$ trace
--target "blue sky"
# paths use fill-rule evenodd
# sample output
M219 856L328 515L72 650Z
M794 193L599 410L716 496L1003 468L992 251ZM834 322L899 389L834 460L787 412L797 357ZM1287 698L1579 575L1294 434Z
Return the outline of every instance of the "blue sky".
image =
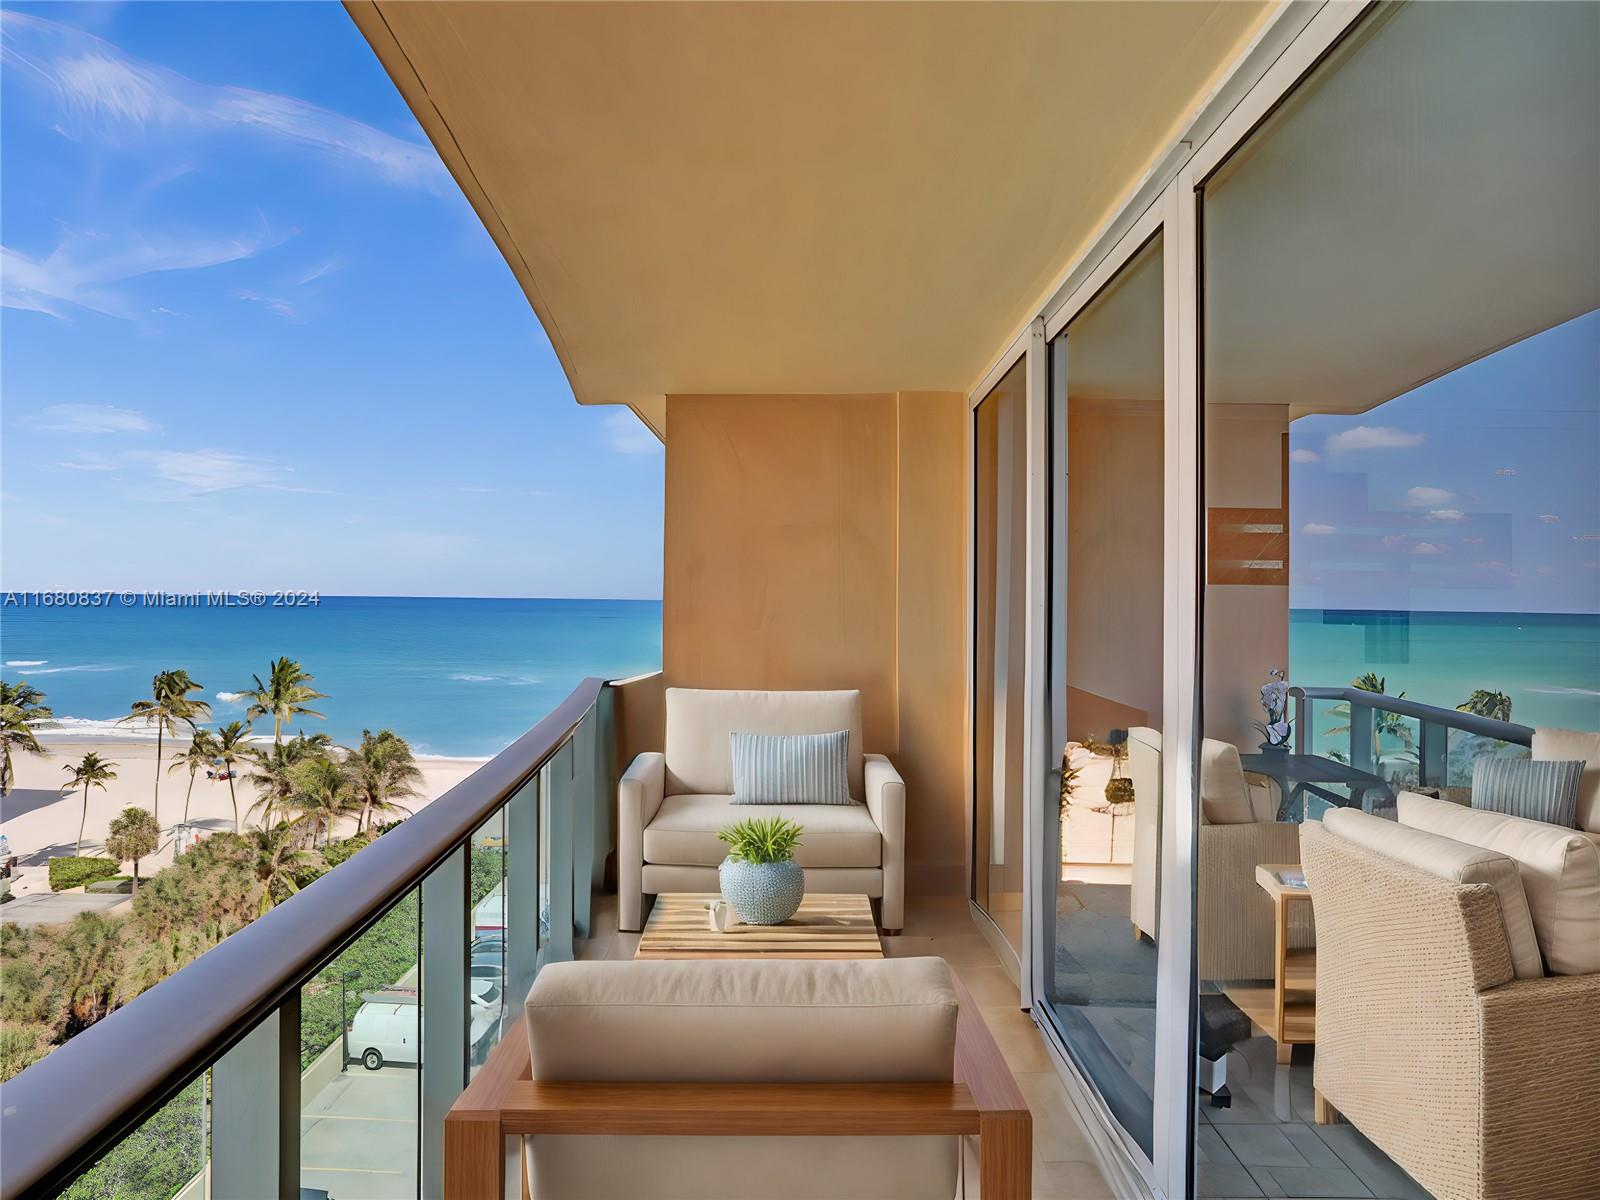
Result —
M1591 312L1469 364L1357 417L1307 416L1291 423L1291 604L1296 607L1415 610L1600 613L1600 312Z
M0 283L4 587L312 588L335 594L660 597L662 452L627 410L577 406L541 328L504 262L342 7L325 4L5 5L0 23L4 45Z

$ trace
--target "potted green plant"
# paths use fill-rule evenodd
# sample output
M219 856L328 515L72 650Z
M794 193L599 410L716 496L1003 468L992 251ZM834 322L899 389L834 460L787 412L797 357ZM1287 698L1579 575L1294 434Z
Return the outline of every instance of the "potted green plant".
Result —
M765 818L749 818L718 831L717 837L730 848L718 871L721 892L743 923L755 925L776 925L791 918L800 906L805 890L804 872L794 860L793 851L801 842L803 828L796 822L777 816Z

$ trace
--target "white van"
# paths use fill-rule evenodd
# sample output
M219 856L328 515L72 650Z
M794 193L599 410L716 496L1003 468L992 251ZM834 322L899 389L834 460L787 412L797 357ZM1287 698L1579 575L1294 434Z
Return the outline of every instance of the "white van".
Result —
M349 1034L349 1047L352 1058L359 1059L367 1070L375 1071L387 1064L418 1065L419 1007L416 1003L364 1002L356 1012Z

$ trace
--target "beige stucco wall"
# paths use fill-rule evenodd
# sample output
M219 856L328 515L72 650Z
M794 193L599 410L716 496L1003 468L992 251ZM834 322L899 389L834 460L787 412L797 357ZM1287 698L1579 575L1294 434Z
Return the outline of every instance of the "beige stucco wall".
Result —
M1229 740L1245 751L1254 750L1262 737L1252 724L1260 719L1259 690L1273 667L1288 669L1288 586L1208 584L1205 591L1203 682L1204 735ZM1208 507L1276 509L1283 501L1285 464L1284 439L1288 426L1288 406L1211 404L1205 413L1205 502Z
M667 403L663 610L663 679L666 686L861 689L866 749L891 755L907 780L908 885L913 891L961 891L964 874L965 525L964 402L954 393L879 393L847 396L670 396Z
M1068 594L1067 651L1069 686L1142 712L1139 723L1160 726L1163 694L1163 417L1158 401L1102 401L1072 397L1068 417ZM1108 731L1095 706L1079 703L1069 693L1068 735L1075 738L1092 731L1103 738Z

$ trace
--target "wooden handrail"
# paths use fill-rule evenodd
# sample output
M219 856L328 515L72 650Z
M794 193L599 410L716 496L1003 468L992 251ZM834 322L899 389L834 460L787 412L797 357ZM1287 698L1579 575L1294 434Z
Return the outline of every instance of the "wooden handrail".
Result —
M1032 1114L968 990L952 975L959 1002L954 1082L861 1084L550 1082L532 1080L526 1027L519 1016L446 1117L444 1145L445 1200L501 1200L505 1193L505 1137L537 1134L667 1136L852 1136L975 1135L979 1140L980 1186L985 1200L1023 1200L1031 1194Z

